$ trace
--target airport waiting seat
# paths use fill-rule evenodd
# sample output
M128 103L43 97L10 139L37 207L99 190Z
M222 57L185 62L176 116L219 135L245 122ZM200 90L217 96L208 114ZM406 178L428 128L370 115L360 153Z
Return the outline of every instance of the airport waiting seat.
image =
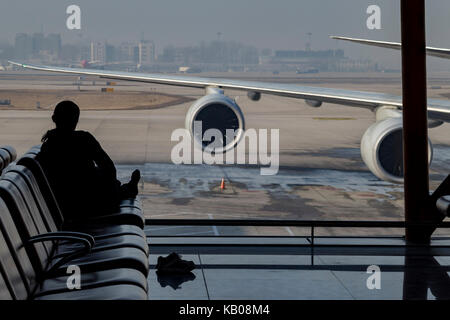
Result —
M1 146L0 149L0 175L5 168L16 159L17 155L15 150L13 147L7 146Z
M145 225L145 219L139 199L126 199L121 201L119 211L115 213L93 218L90 220L91 224L106 224L129 225L135 225L143 229ZM39 185L49 184L41 167L37 164L36 157L40 150L40 146L34 146L18 161L18 164L28 167L32 171L36 178ZM52 213L57 214L56 210L52 210ZM49 206L51 209L55 206L51 205ZM80 226L74 225L72 226L76 228ZM47 189L45 186L41 189ZM46 195L46 198L51 198ZM54 199L54 196L50 197ZM58 208L59 214L61 214L59 210ZM34 162L30 160L31 158Z
M9 165L0 180L0 299L32 299L45 300L62 299L67 300L100 299L147 299L148 251L145 234L141 228L134 225L99 224L94 227L84 226L86 230L96 231L91 234L77 232L61 231L62 217L55 220L47 206L47 202L32 171L20 165ZM81 290L70 290L67 285L68 276L67 269L70 265L77 265L81 271ZM53 206L59 210L54 198ZM48 193L53 195L47 183ZM15 153L10 159L15 159Z
M46 267L48 255L45 251L51 249L52 244L58 236L54 234L42 235L38 238L30 238L24 241L12 217L19 212L11 212L5 201L0 198L0 299L15 300L35 299L40 300L52 300L59 299L63 300L110 299L121 299L146 300L148 289L145 276L139 271L127 267L122 268L104 269L93 272L81 272L81 289L72 291L67 285L68 275L54 276ZM38 264L33 264L30 255L36 255L41 259ZM84 238L72 237L71 240L80 241ZM85 242L87 250L89 251L89 242ZM71 238L68 236L60 235L60 238ZM43 246L46 239L46 247Z
M25 167L30 170L44 199L47 207L54 220L56 225L66 229L86 232L93 235L97 240L103 238L119 235L138 235L144 237L143 224L144 223L142 210L132 207L126 208L122 208L120 212L104 218L98 218L90 219L83 225L74 225L68 226L64 223L64 219L59 207L42 168L32 155L26 154L16 163Z
M115 228L114 226L105 226L95 231L87 229L83 231L94 237L95 245L92 249L91 252L124 247L128 247L137 248L143 251L148 256L149 252L146 237L142 230L138 229L140 231L133 234L114 234ZM51 213L36 181L32 173L28 168L18 165L9 167L5 175L6 181L10 177L9 173L17 173L20 177L20 181L15 183L25 182L31 194L27 197L34 203L28 203L28 207L39 211L45 225L47 232L52 232L63 231L61 220L55 221ZM65 245L60 247L58 253L63 255L77 247L78 246ZM27 190L23 189L22 191L24 196Z
M4 276L0 269L0 300L12 300L13 298L13 297L7 285Z
M16 225L21 226L21 235L25 237L24 241L42 234L49 234L46 225L50 221L44 221L39 210L35 200L26 182L21 175L13 171L7 171L0 182L0 195L6 203L9 208L17 208L17 214L13 215ZM82 256L72 259L72 263L78 265L82 271L94 271L104 268L114 268L127 266L140 271L146 276L148 273L148 254L140 246L142 242L137 241L139 237L132 236L136 242L133 246L129 243L124 244L119 242L122 246L114 247L100 248ZM53 246L46 243L43 245L44 250L41 254L46 252L48 256L44 260L51 259L48 262L50 268L59 273L64 273L68 266L67 264L58 264L57 259L54 259L75 251L73 246L63 243ZM81 236L83 233L72 233L70 235ZM108 240L112 243L117 240L113 238ZM92 236L92 242L96 242ZM41 261L43 256L41 255L39 260ZM145 243L145 239L140 238ZM92 244L92 249L96 245Z
M442 219L450 215L450 207L449 209L450 201L450 176L449 174L438 187L433 192L430 197L430 201L432 205L436 208L438 215L440 215Z
M437 200L436 205L439 212L445 216L450 216L450 195L449 195L441 197Z

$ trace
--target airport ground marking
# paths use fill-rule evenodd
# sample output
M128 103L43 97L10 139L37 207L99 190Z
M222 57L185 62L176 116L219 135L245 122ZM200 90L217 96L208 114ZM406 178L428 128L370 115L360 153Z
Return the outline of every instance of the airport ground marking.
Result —
M217 226L212 226L213 231L215 236L219 236L220 234L218 230ZM208 214L209 219L214 220L213 216L212 214Z
M295 235L291 229L290 227L285 227L286 230L290 236L294 236Z

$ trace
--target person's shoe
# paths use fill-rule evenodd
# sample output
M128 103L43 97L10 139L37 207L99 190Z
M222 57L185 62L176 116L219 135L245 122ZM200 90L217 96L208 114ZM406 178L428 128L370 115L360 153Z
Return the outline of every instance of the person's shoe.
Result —
M140 170L136 169L137 170L134 170L131 176L131 180L130 180L129 184L136 185L136 187L139 182L141 177L141 175Z
M169 254L167 257L159 256L157 262L156 269L158 269L162 268L169 263L174 261L177 260L181 260L180 256L178 254L173 252L174 253Z
M131 178L129 182L121 186L121 194L122 198L127 199L125 198L130 198L135 199L138 194L138 184L141 178L141 176L140 172L138 169L134 170L131 176Z
M137 169L133 171L130 182L129 181L129 186L131 194L131 196L135 198L137 196L138 192L138 184L141 178L141 174L139 170Z
M185 274L190 272L195 269L195 264L191 261L182 260L180 256L176 253L172 253L166 257L159 257L158 262L156 267L158 271L162 274Z
M181 285L186 282L195 280L196 276L191 272L184 274L161 274L161 272L160 271L156 271L157 276L157 280L161 286L161 287L165 288L166 286L170 286L173 290L181 289Z

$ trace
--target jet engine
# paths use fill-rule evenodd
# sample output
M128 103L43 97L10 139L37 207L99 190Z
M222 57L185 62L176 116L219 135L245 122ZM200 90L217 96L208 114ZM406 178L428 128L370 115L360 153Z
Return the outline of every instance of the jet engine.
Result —
M222 153L234 148L242 138L245 127L244 117L240 108L234 100L222 94L220 90L214 91L210 89L210 93L196 101L190 108L187 113L185 123L186 127L189 131L196 142L205 150L217 153ZM216 141L217 135L208 136L208 129L215 129L216 134L220 132L219 141Z
M247 95L249 99L251 99L253 101L259 101L261 98L261 93L259 92L252 91L248 91Z
M404 168L403 165L403 148L402 125L402 117L392 117L377 122L368 128L361 140L361 155L364 162L374 175L383 180L398 183L403 183ZM433 149L429 140L429 164L432 160Z

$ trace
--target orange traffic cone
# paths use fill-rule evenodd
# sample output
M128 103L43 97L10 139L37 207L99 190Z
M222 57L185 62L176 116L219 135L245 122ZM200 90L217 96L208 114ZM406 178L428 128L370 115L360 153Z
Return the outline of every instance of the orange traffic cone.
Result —
M224 178L222 178L220 187L222 191L223 190L225 189L225 182Z

